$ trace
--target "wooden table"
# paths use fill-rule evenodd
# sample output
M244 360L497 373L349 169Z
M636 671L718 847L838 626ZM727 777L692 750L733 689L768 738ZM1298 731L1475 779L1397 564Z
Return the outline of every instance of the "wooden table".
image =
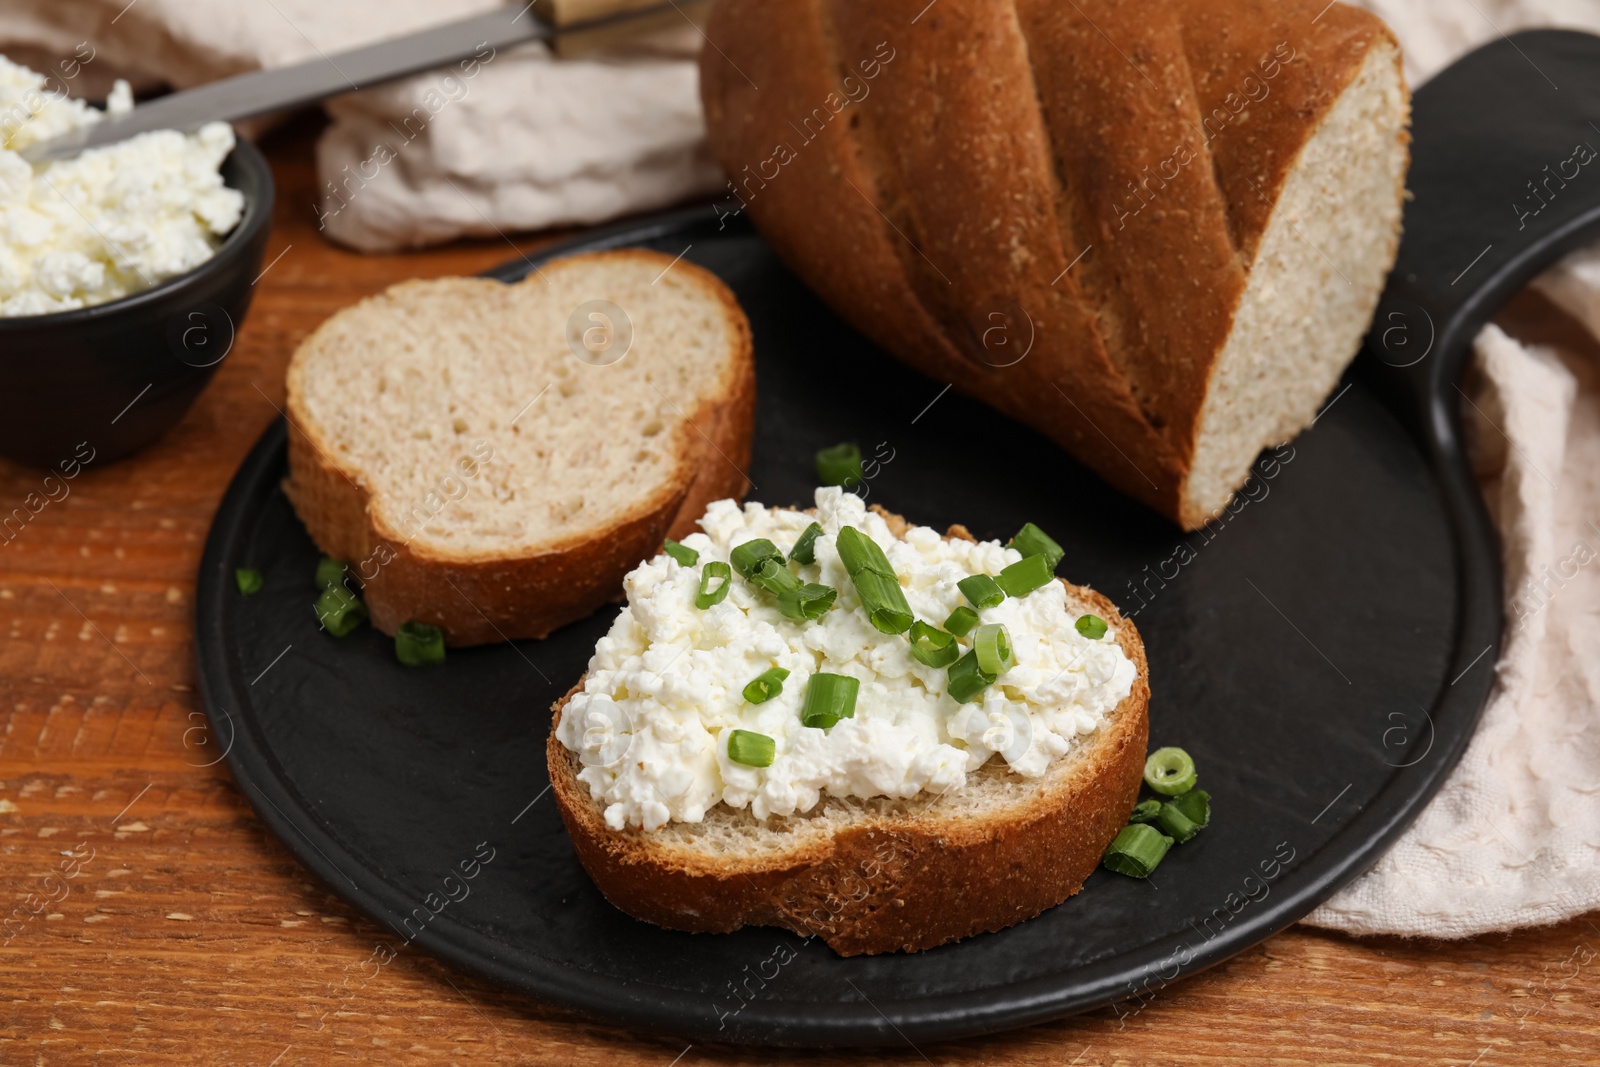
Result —
M1297 927L1196 978L1136 1004L996 1037L866 1054L747 1053L616 1031L455 972L409 948L380 969L368 962L377 946L403 943L344 904L296 863L255 818L222 765L202 767L191 632L195 572L213 512L235 469L283 401L283 371L295 344L331 312L405 277L473 273L513 256L512 240L472 241L413 255L361 256L331 246L316 233L311 145L318 126L303 120L267 139L280 187L267 271L236 345L203 397L175 431L132 461L90 468L0 551L0 724L0 903L50 904L0 936L0 1064L191 1062L286 1067L348 1058L388 1064L498 1063L693 1066L710 1063L1161 1064L1600 1064L1600 914L1545 929L1455 943L1349 938ZM8 511L39 486L41 473L0 461L0 510ZM79 857L72 880L46 880L66 852Z

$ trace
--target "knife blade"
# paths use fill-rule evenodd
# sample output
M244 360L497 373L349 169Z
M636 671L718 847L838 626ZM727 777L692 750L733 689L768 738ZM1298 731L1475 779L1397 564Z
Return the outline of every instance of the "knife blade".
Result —
M235 121L299 106L481 55L485 48L499 49L535 40L553 41L561 35L585 33L636 21L645 22L682 10L671 0L601 0L572 6L552 2L513 5L380 42L286 66L245 74L165 96L138 106L124 116L100 121L22 148L19 154L32 164L70 157L84 150L159 129L193 130L210 121ZM579 13L579 21L563 21L564 10Z

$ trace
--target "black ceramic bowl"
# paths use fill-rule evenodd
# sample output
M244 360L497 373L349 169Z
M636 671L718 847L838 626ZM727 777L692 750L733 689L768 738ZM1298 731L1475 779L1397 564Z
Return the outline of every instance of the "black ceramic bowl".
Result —
M220 169L226 184L245 194L243 217L214 256L194 270L148 289L101 305L45 315L0 318L0 456L49 468L91 454L96 464L125 457L159 437L180 420L228 352L248 308L265 249L274 200L274 185L267 161L253 145L241 140Z

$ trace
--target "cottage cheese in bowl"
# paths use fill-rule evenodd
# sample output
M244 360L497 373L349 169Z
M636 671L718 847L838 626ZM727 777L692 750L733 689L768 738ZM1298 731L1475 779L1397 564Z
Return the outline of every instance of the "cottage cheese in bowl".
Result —
M723 500L712 504L685 545L699 554L691 567L663 554L641 564L626 578L627 605L597 646L584 683L563 711L556 738L581 759L579 778L602 805L609 827L655 829L670 821L698 822L719 802L763 817L807 812L823 795L903 798L958 789L970 773L996 757L1021 777L1036 778L1105 720L1133 688L1137 670L1110 632L1093 639L1079 632L1059 581L981 611L982 622L1006 625L1016 662L970 703L960 704L947 692L947 672L913 658L906 637L875 630L835 547L840 529L852 526L882 548L917 619L938 626L966 600L956 583L974 574L995 575L1022 556L997 542L947 540L929 527L912 527L899 538L853 494L825 487L815 493L816 514ZM786 553L813 521L821 525L812 564L797 566L798 577L839 591L832 608L816 620L795 621L778 612L772 597L734 575L726 599L703 611L695 602L707 563L727 563L736 546L763 537ZM853 716L824 729L802 725L800 713L808 680L818 672L851 676L861 683ZM776 753L768 767L747 766L728 759L729 735L737 729L772 737ZM743 699L744 686L774 666L789 671L778 696L757 705Z
M225 123L211 123L192 134L159 130L84 152L75 158L33 165L17 153L26 146L133 108L128 83L118 81L104 112L47 90L47 78L0 56L0 317L48 314L103 303L149 288L192 269L210 259L243 215L244 195L225 186L218 169L235 145L232 129Z

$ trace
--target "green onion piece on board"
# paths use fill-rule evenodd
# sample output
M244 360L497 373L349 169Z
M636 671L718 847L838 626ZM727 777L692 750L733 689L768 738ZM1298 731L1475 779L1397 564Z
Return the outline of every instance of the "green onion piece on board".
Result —
M980 618L975 611L965 605L956 607L944 622L944 629L950 633L959 636L964 636L971 632L978 624Z
M899 634L909 630L915 620L894 572L881 548L869 537L852 527L841 528L836 539L836 547L873 626L881 632L888 634Z
M264 577L260 571L252 568L236 568L235 575L237 587L240 593L245 596L251 596L263 589Z
M732 571L729 565L718 560L706 563L702 571L698 593L695 602L698 609L706 610L722 602L726 597L732 582ZM711 582L720 578L722 583L712 590Z
M345 563L324 555L319 561L315 574L315 580L318 588L326 588L343 585L347 567Z
M976 654L979 667L983 673L997 677L1009 669L1015 661L1008 630L1003 624L986 624L978 627L973 639L973 650Z
M324 589L315 604L314 608L319 621L327 631L336 637L343 637L357 628L369 616L366 607L356 595L339 583Z
M728 759L732 762L754 767L768 767L773 763L775 756L775 740L769 736L747 730L737 729L730 733L728 745Z
M761 704L780 694L782 690L782 682L791 674L787 669L775 667L762 673L744 687L742 693L745 700L752 704Z
M1062 547L1037 526L1031 522L1025 524L1010 541L1007 547L1014 548L1025 558L1038 555L1046 557L1052 573L1058 565L1064 554Z
M848 676L824 673L811 675L808 683L801 714L803 726L828 729L844 718L853 718L860 684L858 679Z
M1101 618L1092 614L1087 614L1078 618L1075 624L1076 630L1083 636L1091 640L1099 640L1104 636L1108 628L1107 623Z
M815 458L818 478L822 485L846 487L863 482L862 456L858 444L847 442L817 451Z
M1162 807L1162 802L1152 798L1140 802L1135 806L1129 817L1129 823L1149 823L1154 822Z
M958 703L964 704L973 700L995 681L996 676L984 673L979 665L976 650L969 650L950 667L948 672L947 691Z
M799 621L808 621L818 619L830 609L837 596L837 590L829 586L813 583L807 583L796 588L777 594L777 608L785 617Z
M788 557L789 561L805 565L815 563L815 542L822 532L822 528L819 523L812 522L802 533L791 550Z
M1147 878L1159 864L1173 843L1171 839L1149 824L1131 824L1122 829L1108 847L1103 857L1103 865L1112 871L1137 878Z
M1194 796L1198 791L1192 791L1161 805L1160 810L1153 824L1179 844L1185 843L1199 833L1204 827L1202 823L1190 818L1187 810L1179 806L1178 801ZM1205 815L1209 816L1208 809Z
M1195 825L1199 829L1204 829L1210 822L1210 793L1199 789L1193 789L1176 797L1163 806L1174 808Z
M975 608L983 609L996 607L1003 602L1006 596L1005 592L993 578L987 575L979 574L960 580L957 584L961 592Z
M1175 747L1163 747L1150 754L1145 764L1144 781L1154 791L1165 796L1177 796L1190 790L1197 782L1197 773L1194 761L1183 749Z
M395 635L395 650L397 659L404 665L416 667L444 663L446 652L442 632L439 628L432 625L415 621L407 621L398 628Z
M932 668L944 668L955 662L961 653L953 635L919 621L914 623L909 632L911 654L919 662Z
M1050 583L1054 578L1054 571L1045 556L1029 556L1004 568L995 580L1001 589L1010 596L1020 598Z
M665 539L663 551L670 557L686 568L697 564L699 557L698 551L687 547L671 539Z
M781 566L785 561L785 557L769 539L758 538L743 543L733 549L730 558L733 569L742 577L749 580L760 571L766 562L773 561Z

